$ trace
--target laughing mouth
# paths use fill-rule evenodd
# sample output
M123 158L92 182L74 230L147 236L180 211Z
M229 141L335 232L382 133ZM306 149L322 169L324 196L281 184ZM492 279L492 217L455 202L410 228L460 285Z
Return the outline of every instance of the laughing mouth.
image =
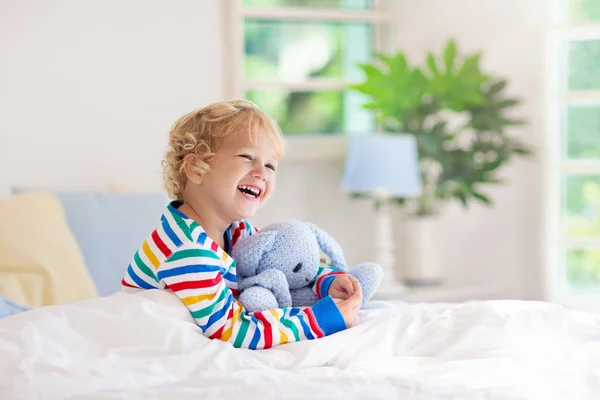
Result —
M240 185L239 187L238 185L238 190L244 194L254 199L258 199L262 193L262 190L256 187L252 186L244 185Z

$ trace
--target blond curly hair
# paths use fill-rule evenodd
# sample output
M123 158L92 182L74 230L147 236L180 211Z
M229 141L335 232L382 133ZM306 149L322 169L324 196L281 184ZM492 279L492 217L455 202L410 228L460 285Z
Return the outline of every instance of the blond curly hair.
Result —
M165 188L172 199L181 201L183 192L187 181L184 163L192 162L191 168L196 172L203 174L207 173L210 169L208 162L214 157L215 152L225 137L235 134L246 133L252 137L258 132L264 132L270 135L278 150L278 157L283 154L283 141L281 131L276 122L257 107L254 103L244 100L233 100L211 104L184 115L175 122L170 131L168 147L166 156L162 163ZM189 155L195 155L194 160L190 159Z

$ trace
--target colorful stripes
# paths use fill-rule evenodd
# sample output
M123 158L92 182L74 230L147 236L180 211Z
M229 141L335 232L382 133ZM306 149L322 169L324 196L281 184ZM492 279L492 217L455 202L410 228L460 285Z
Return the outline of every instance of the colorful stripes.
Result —
M153 289L156 287L149 283L145 280L141 278L141 276L134 271L131 264L130 264L127 269L127 274L129 279L130 277L134 284L140 288L145 289Z
M212 288L222 281L222 279L219 275L209 280L198 280L182 281L178 283L168 283L168 279L163 279L167 284L167 285L172 291L177 292L185 290L195 289Z
M230 245L230 247L233 247L237 241L242 235L242 231L245 231L245 226L244 222L241 222L234 231L231 237L232 237Z
M196 323L207 337L229 342L235 347L254 349L263 349L290 342L319 338L346 328L341 315L332 299L326 296L312 308L289 308L268 310L249 314L235 298L238 294L235 261L208 236L202 227L179 211L176 203L171 203L161 218L159 227L151 233L134 255L125 275L121 282L122 290L127 292L144 289L169 288L189 310ZM239 238L255 233L256 229L244 220L231 225L225 234L227 250L231 248ZM315 288L318 294L327 293L329 280L333 280L336 273L323 269L317 278Z
M322 265L319 269L317 276L315 285L313 287L314 291L320 299L328 295L330 286L337 275L342 275L344 273Z
M150 249L150 248L147 241L145 241L142 246L142 249L144 253L150 261L154 268L159 268L157 267L161 264L160 263L158 259Z
M160 237L157 231L158 230L154 230L151 235L151 237L154 242L164 257L168 258L172 253L170 249L166 246L164 242Z
M263 326L264 348L271 348L273 345L272 328L271 324L268 320L262 313L263 312L255 312L254 315L258 320L262 322Z

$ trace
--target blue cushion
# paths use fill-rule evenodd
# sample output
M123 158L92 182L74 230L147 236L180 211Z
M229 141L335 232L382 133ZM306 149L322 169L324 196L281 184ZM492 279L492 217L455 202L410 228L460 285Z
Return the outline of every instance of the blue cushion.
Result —
M23 306L17 304L5 297L0 295L0 318L2 318L19 313L20 312L26 311L30 309L29 307Z
M134 254L143 242L160 223L160 218L167 203L167 197L161 193L131 193L100 191L82 191L52 190L62 203L68 223L80 246L87 267L101 297L120 291L120 283ZM18 192L24 189L13 189Z

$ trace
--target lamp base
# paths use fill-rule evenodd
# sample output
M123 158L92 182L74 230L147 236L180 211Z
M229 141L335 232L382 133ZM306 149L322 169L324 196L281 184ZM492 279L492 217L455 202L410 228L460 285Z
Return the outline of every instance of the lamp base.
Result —
M387 198L383 197L379 199L380 205L377 211L376 220L376 260L383 270L383 280L376 294L387 297L396 295L406 290L406 287L398 281L397 274L395 270L395 264L392 222L390 212L390 206Z
M435 216L410 218L403 221L402 226L403 233L401 243L402 243L401 272L400 280L405 284L412 287L421 286L432 286L441 285L444 278L444 273L443 262L439 251L440 245L439 234L440 230L439 223L439 217Z

